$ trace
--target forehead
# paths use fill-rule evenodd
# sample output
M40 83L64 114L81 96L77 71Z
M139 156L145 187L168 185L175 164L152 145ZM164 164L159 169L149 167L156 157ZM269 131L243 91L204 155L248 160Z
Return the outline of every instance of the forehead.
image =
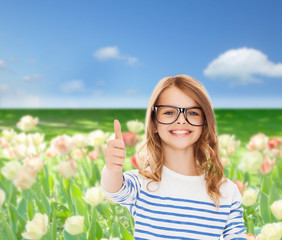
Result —
M176 87L170 87L166 89L159 95L159 98L157 104L160 105L171 105L179 107L194 107L199 106L196 101L183 91Z

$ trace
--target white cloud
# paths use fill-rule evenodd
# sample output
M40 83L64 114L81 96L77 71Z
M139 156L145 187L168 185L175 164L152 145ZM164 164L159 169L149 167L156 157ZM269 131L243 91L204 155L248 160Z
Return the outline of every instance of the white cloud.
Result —
M117 97L100 94L88 96L74 97L62 95L58 96L52 96L38 95L17 89L14 89L8 93L0 94L0 109L3 108L146 108L149 100L150 96L125 96L127 95ZM210 99L214 108L282 108L282 97L215 97Z
M212 78L219 78L232 79L232 85L246 85L250 83L261 83L262 81L256 77L258 75L270 77L282 77L282 63L275 63L271 62L265 54L258 50L250 48L246 48L232 49L227 51L220 55L219 57L212 61L204 71L205 75Z
M282 108L282 97L215 97L211 99L212 104L214 108L278 108Z
M0 100L1 108L41 108L42 106L42 101L41 96L36 96L38 95L31 94L23 90L19 89L13 89L13 91L8 91L3 94L0 95Z
M60 85L60 87L61 91L65 93L82 92L86 90L85 87L84 82L81 80L71 80L73 81L66 82Z
M110 46L108 47L100 48L93 54L96 59L100 61L108 60L112 59L121 60L125 60L127 64L131 65L135 64L138 60L138 58L129 56L122 55L119 50L118 47L114 46Z
M35 80L38 80L42 78L42 75L36 74L31 74L33 75L28 75L23 77L22 80L28 82Z
M94 56L99 60L117 59L121 58L120 57L120 53L117 47L105 47L103 48L102 48L98 50L94 53Z
M125 92L126 95L134 95L140 92L140 90L138 89L127 89Z
M6 67L6 65L4 61L0 59L0 70L3 69L7 68Z
M135 64L138 60L138 58L134 57L127 57L127 64L131 65Z

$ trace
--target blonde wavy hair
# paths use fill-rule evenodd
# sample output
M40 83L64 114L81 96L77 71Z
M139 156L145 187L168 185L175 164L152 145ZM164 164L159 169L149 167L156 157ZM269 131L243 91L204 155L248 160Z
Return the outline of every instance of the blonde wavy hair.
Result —
M138 154L139 154L145 146L148 156L143 169L138 172L145 177L152 180L148 184L161 181L162 167L164 163L164 158L159 135L155 133L156 125L155 114L152 108L158 101L159 97L164 90L171 87L176 87L192 98L199 104L203 111L206 118L206 123L203 127L201 135L197 142L194 143L194 156L199 170L204 173L206 182L206 189L208 194L218 208L219 206L219 200L221 196L220 189L221 184L226 181L224 174L223 166L220 159L218 141L213 110L208 94L203 85L193 78L186 75L176 75L175 77L169 76L164 78L159 81L154 90L148 104L146 113L145 130L146 142L140 150ZM147 166L151 168L151 171L147 170Z

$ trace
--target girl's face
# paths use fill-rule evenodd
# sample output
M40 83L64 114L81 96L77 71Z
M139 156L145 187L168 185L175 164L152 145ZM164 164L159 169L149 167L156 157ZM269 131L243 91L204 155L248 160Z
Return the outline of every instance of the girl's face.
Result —
M162 143L162 148L170 148L174 150L188 150L189 148L193 148L193 144L198 140L201 135L202 131L202 126L194 126L188 123L184 117L184 113L180 113L179 117L174 123L166 125L167 124L161 124L156 121L156 131L159 135ZM182 91L176 87L170 87L163 91L159 97L159 99L156 105L170 105L182 108L199 107L199 105L192 98L188 96Z

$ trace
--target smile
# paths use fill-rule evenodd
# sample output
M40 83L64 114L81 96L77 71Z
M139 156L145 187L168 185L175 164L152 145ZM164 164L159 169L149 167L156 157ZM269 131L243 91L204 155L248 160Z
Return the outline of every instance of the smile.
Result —
M172 133L170 134L177 135L188 135L193 131L187 130L172 130L168 132Z

